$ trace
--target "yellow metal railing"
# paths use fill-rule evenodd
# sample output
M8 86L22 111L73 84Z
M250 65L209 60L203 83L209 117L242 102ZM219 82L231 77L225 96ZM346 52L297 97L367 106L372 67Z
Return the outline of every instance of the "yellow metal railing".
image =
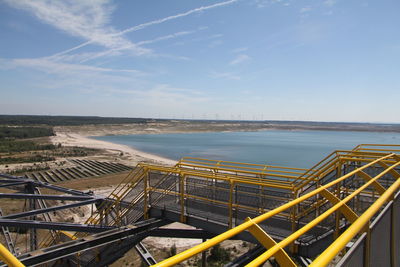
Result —
M314 260L310 266L315 267L323 266L327 266L334 258L338 254L339 254L354 237L361 232L370 221L373 216L378 212L387 201L391 199L398 190L400 186L400 179L397 179L395 183L380 196L359 218L349 226L349 228L338 238L321 254Z
M8 266L13 267L24 267L25 265L23 264L9 251L0 243L0 260L7 264Z
M399 152L400 145L360 145L352 150L336 150L309 170L298 168L291 168L276 166L203 159L187 157L181 159L174 167L141 164L116 187L108 198L114 201L98 208L102 211L91 216L86 223L93 224L100 224L110 212L115 212L108 225L118 225L124 216L140 202L142 206L144 217L147 218L148 208L156 203L165 196L173 196L177 198L181 216L181 222L185 222L187 200L193 200L226 207L228 211L227 222L229 228L234 227L233 218L234 210L252 211L256 214L265 213L234 228L234 235L244 230L248 230L264 245L271 249L267 252L280 259L286 264L292 264L283 250L284 246L293 245L294 240L311 229L331 215L335 213L336 223L335 235L339 233L338 211L351 223L357 221L358 216L346 203L353 200L359 194L372 197L381 195L386 189L377 181L381 176L371 177L362 171L366 168L375 165L385 169L384 174L389 173L396 176L397 172L393 168L398 165L399 158L395 153ZM275 190L283 196L268 196L269 203L276 203L280 205L266 207L260 206L255 207L239 203L233 198L237 186L248 186L254 188L259 188L259 192L266 190ZM257 225L262 221L273 216L278 216L292 222L292 235L278 244ZM206 181L213 181L214 185L195 185L200 189L208 191L217 190L228 197L222 200L209 198L187 192L187 186L191 186L189 180L194 178ZM340 183L355 174L367 183L357 189L341 188ZM126 195L130 193L139 183L143 185L143 190L120 210L119 205ZM167 188L159 187L160 183L171 175L175 175L177 184L172 184ZM245 192L239 192L244 196L255 198L259 197L261 201L266 201L267 194ZM149 180L150 172L157 172L164 175L158 182L152 185ZM342 167L349 163L355 164L356 170L342 176ZM330 209L320 214L320 210L327 205L333 205ZM307 216L314 213L319 215L314 220L310 220ZM301 219L304 226L300 230L296 224ZM225 183L226 188L216 187L217 183ZM152 193L158 193L157 198L149 199ZM345 195L345 199L340 199L339 195ZM264 261L265 255L259 258ZM332 178L326 178L331 174ZM229 238L230 234L224 236Z
M336 212L341 212L350 224L353 232L347 231L339 237L335 243L340 247L333 251L327 252L322 254L317 263L324 264L328 262L358 233L362 231L364 226L371 218L382 206L398 189L400 185L400 179L397 179L400 175L395 169L400 165L400 159L395 153L390 153L378 158L370 157L367 154L365 158L369 162L338 178L324 185L320 185L312 191L297 198L277 208L267 212L253 219L249 219L245 222L201 244L161 262L154 266L173 266L189 258L214 246L219 243L247 230L253 235L266 247L267 251L251 262L248 266L259 266L267 260L274 256L281 266L294 266L293 262L285 252L284 248L294 244L297 239L315 227L330 216L336 214ZM292 234L277 243L257 225L262 222L289 209L293 209L299 204L309 199L321 195L332 204L332 206L299 229L295 230ZM359 217L347 204L359 195L368 192L372 188L380 196L369 209L362 213ZM366 182L354 190L341 200L335 190L331 191L330 188L335 188L347 179L351 179L355 175L357 175ZM380 184L378 180L391 173L397 180L388 189L384 189ZM384 170L372 177L363 171L378 164ZM391 161L391 166L386 164ZM313 266L324 266L316 264Z
M216 160L212 160L199 158L187 157L183 157L177 164L178 167L183 168L201 169L214 171L215 172L221 172L230 173L238 175L242 174L247 176L262 177L268 176L295 179L303 174L308 169L300 168L294 168L278 166L270 165L266 165L247 163L243 163L228 161Z

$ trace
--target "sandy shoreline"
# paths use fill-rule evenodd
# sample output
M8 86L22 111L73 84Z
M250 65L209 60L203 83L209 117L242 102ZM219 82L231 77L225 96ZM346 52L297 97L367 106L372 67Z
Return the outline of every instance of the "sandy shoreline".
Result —
M80 134L74 133L56 132L55 136L51 137L52 144L58 144L60 143L64 146L73 146L91 148L98 149L102 149L112 154L115 154L115 156L124 155L124 161L128 161L130 164L128 165L135 165L140 162L157 163L168 165L172 165L176 164L176 161L171 159L166 158L137 150L131 147L124 145L108 142L106 141L96 140Z

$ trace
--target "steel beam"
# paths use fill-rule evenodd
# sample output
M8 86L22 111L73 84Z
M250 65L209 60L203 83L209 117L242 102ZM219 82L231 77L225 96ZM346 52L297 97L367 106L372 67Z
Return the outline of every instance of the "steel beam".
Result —
M42 182L37 181L33 181L33 182L35 185L35 186L48 188L53 190L69 194L74 195L84 195L91 196L90 194L80 191L66 188L59 186L57 186L53 184Z
M58 195L47 195L31 194L11 193L0 193L0 200L1 198L20 199L39 199L56 200L60 200L81 201L93 199L94 199L94 197L89 195L83 196L78 196Z
M14 176L0 173L0 177L6 178L9 179L14 182L17 181L29 182L33 184L33 186L43 187L51 189L57 191L74 195L90 195L90 194L80 191L72 189L65 188L60 186L58 186L48 183L37 181L23 177Z
M67 242L51 247L22 255L19 258L24 264L28 266L46 263L47 262L56 260L79 252L83 256L84 251L98 247L110 244L110 246L113 242L131 238L133 246L148 235L148 232L154 229L169 223L169 221L158 219L150 219L138 224L110 230L97 234L92 235L90 238L83 238Z
M207 239L212 238L216 235L201 229L179 229L161 228L157 228L159 229L155 229L150 232L149 236L164 237L182 238L201 239L205 238Z
M0 173L0 177L13 180L25 180L29 182L29 181L33 181L34 180L25 177L19 176L14 176L6 174Z
M62 222L49 222L43 221L27 220L5 219L0 218L0 226L15 227L19 228L38 229L62 230L70 231L87 232L103 232L103 231L115 228L110 226L98 226L83 224L77 224Z
M19 182L14 182L13 180L13 183L9 183L1 185L0 186L1 187L8 187L21 185L25 185L29 182L23 182L25 181ZM1 184L1 180L0 182Z
M94 203L98 201L97 199L90 199L92 200L88 200L70 204L58 206L51 207L42 209L38 209L25 212L8 215L7 215L0 217L0 219L12 219L21 218L29 216L41 214L50 212L58 210L65 209L87 205Z

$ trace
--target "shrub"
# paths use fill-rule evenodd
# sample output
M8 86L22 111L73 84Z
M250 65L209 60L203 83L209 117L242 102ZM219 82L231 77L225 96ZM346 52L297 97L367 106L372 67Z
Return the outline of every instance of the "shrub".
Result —
M173 244L170 248L169 252L169 256L171 257L177 254L177 249L175 244Z
M207 261L214 262L228 262L230 259L230 255L228 251L224 249L218 244L212 248L210 252L210 254L207 260Z

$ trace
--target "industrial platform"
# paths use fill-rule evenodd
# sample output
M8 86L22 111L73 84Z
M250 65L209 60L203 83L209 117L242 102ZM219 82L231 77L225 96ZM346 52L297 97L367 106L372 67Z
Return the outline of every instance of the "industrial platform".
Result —
M70 189L40 180L6 175L0 175L1 199L15 200L22 205L18 212L3 214L0 208L0 224L4 242L0 247L0 259L10 266L106 266L120 258L129 250L136 249L145 264L159 266L174 266L191 258L228 239L238 239L258 244L254 247L225 266L259 266L267 262L281 266L400 266L400 202L399 198L400 174L400 145L363 144L349 150L339 150L333 152L310 169L231 162L185 157L174 166L163 166L141 163L106 197ZM141 242L147 236L153 236L203 239L203 243L158 263ZM60 211L84 206L90 207L91 213L84 224L55 220L54 214ZM196 227L196 229L172 229L159 228L172 222L179 222ZM29 243L24 250L18 249L15 241L23 235ZM44 188L50 193L42 194Z

